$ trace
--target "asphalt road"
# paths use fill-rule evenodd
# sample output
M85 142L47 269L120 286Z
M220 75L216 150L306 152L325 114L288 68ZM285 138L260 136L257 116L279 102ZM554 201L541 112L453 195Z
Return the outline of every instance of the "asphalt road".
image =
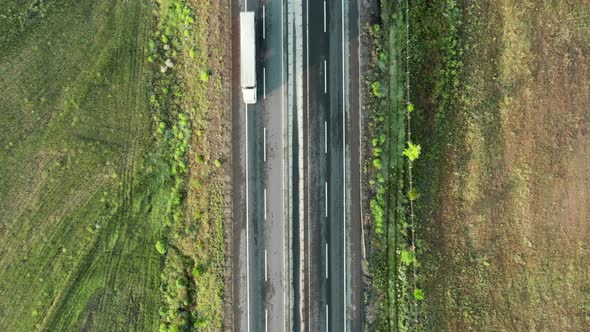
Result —
M266 3L250 0L234 1L232 17L234 35L232 39L233 55L233 130L234 234L234 329L242 331L290 331L290 315L289 228L289 193L287 127L285 56L284 51L284 7L281 1L270 1ZM239 11L256 11L258 103L246 106L242 100L239 83L239 29Z
M358 37L358 2L354 0L327 1L307 0L304 5L306 32L304 36L306 79L306 122L305 126L306 164L306 205L307 263L306 274L307 300L306 324L310 331L360 331L362 327L361 230L360 203L359 86Z
M362 326L361 234L359 164L358 21L357 0L302 0L302 52L296 52L297 40L287 41L288 20L287 0L235 0L232 15L233 35L233 128L234 280L234 329L241 331L360 331ZM239 11L245 10L257 12L258 104L245 106L242 101L239 84ZM289 57L299 57L303 64L302 82L303 106L293 96L298 88L296 82L288 82ZM303 158L303 173L298 172L300 150ZM303 200L299 200L299 180L303 181ZM300 110L303 114L301 128L298 122ZM301 151L299 144L299 134L303 138ZM294 102L290 111L288 97ZM300 218L300 207L304 215Z
M336 318L333 311L337 307L343 308L343 292L338 296L332 292L333 286L340 281L341 288L343 279L337 265L329 263L335 259L341 261L342 256L337 248L342 246L336 237L342 237L341 228L333 225L333 221L342 219L342 207L340 203L340 211L336 211L338 199L335 192L342 193L343 166L342 153L342 111L338 117L336 109L341 107L341 84L336 85L332 77L341 71L341 55L330 56L331 40L336 38L336 23L333 16L335 1L329 3L322 1L305 1L304 6L306 32L304 36L304 47L306 75L305 86L305 131L306 199L306 272L306 298L304 302L307 308L305 320L309 331L342 330L342 325L334 322ZM334 191L335 186L339 186L340 190Z

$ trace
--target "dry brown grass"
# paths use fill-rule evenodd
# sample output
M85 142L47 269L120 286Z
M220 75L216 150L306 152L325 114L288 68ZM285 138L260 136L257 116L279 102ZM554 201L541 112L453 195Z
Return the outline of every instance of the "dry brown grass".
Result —
M432 233L426 236L431 249L426 255L433 266L426 280L428 311L437 328L459 331L470 329L492 331L508 330L513 331L585 331L590 323L590 155L590 29L590 3L581 1L514 1L502 0L473 9L466 15L470 48L465 55L466 74L460 96L461 110L450 126L464 134L450 140L452 145L445 154L446 173L441 175L432 224Z

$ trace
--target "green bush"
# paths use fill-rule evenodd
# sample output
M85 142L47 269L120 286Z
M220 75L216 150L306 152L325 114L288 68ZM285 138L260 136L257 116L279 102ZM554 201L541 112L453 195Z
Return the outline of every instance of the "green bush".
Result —
M208 82L210 78L210 74L209 71L205 71L205 70L201 72L200 77L201 81Z
M385 96L383 85L378 81L371 83L371 86L373 95L379 98L381 98Z
M379 157L381 155L382 151L382 149L378 147L375 147L373 153L373 154L375 157Z
M403 151L403 155L407 157L411 161L417 160L421 152L421 146L418 144L414 144L411 142L406 142L408 143L408 147Z
M378 158L377 158L373 160L373 165L377 170L381 170L382 166L382 163L380 159Z
M424 291L422 289L418 288L415 288L413 292L414 298L419 301L425 300L424 299Z
M416 188L412 188L412 190L408 191L408 198L411 200L409 201L413 201L417 200L420 196L420 195Z
M161 241L157 241L156 246L156 250L162 255L164 255L166 252L166 247Z
M407 266L408 266L416 262L416 259L413 251L404 249L404 250L401 251L400 259L403 264Z
M375 224L375 232L378 234L382 234L384 230L384 211L382 207L376 199L372 199L370 202L370 206L371 212L373 216Z

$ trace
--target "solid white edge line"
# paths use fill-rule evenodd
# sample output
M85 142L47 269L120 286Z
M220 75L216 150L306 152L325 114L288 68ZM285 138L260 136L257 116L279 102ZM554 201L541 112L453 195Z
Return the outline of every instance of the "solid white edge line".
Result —
M327 66L327 60L324 60L324 93L327 93L327 69L328 71Z
M268 309L265 309L265 331L268 331Z
M248 195L249 187L249 178L248 155L248 122L247 124L248 116L248 106L249 105L245 104L245 116L246 120L245 123L246 131L245 129L246 137L246 268L247 272L246 274L247 306L247 331L250 331L250 297L249 278L250 274L249 269L249 193Z
M264 192L264 220L268 219L267 218L267 191L265 187Z
M324 32L326 32L327 28L326 30L327 25L326 12L326 1L324 0L323 3L323 8L324 20L323 24Z
M262 10L263 14L262 12L263 28L263 39L265 39L265 32L266 28L264 27L266 27L265 22L265 5L262 6Z
M346 199L346 130L346 111L345 94L346 90L345 63L345 55L346 51L345 36L345 11L344 13L345 0L341 0L342 38L343 49L342 54L342 119L343 141L343 211L343 283L343 289L344 287L343 296L344 297L343 306L344 332L347 332L347 299L346 295L347 291L346 276L347 271L346 266Z
M311 320L311 286L310 288L311 280L311 254L310 250L311 246L311 232L308 220L307 235L307 240L308 244L307 249L308 256L307 265L307 277L308 286L307 284L308 309L308 316ZM310 155L309 132L309 72L310 71L306 70L306 90L307 96L306 100L307 108L306 108L308 136L307 149L308 158L307 159L307 169L310 170L310 160L309 155ZM309 2L310 1L306 0L306 58L306 64L309 68ZM307 189L307 195L308 201L310 196L310 187L308 184ZM311 329L311 322L309 327L307 328ZM308 214L309 212L309 203L308 206Z
M281 41L280 45L281 55L281 82L284 82L284 68L285 64L284 51L284 24L285 16L283 12L284 8L283 1L281 1ZM282 131L281 135L282 139L282 147L285 148L285 137L284 133L285 127L285 105L284 101L285 97L285 91L281 91L281 108L282 112L281 121ZM283 218L285 215L285 178L286 180L285 171L285 157L283 153L282 172L283 179L282 182L282 204ZM286 312L285 312L287 304L287 287L283 287L283 312L284 326L286 326L287 322ZM287 270L288 258L283 251L283 280L287 280ZM285 244L285 223L290 221L288 220L283 220L283 237L283 250L287 250L288 255L288 249ZM282 87L284 90L285 86L283 83Z
M265 67L263 67L263 98L266 99L266 80Z
M265 248L264 255L264 267L265 283L268 279L268 272L267 255L267 251Z
M266 163L266 146L266 127L264 127L263 130L263 158Z

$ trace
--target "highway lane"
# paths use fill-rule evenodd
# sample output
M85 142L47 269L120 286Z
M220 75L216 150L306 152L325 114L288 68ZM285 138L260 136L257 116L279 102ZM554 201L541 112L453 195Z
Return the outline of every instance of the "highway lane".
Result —
M306 159L305 181L306 185L306 290L307 294L305 324L309 331L358 331L362 330L361 228L360 205L360 131L358 43L359 39L358 2L354 0L305 0L304 8L306 32L304 36L304 50L306 74L305 87L306 120L304 128Z
M328 87L329 44L328 21L328 5L325 1L307 0L303 3L304 9L304 38L303 47L305 75L304 86L305 93L304 97L305 113L304 120L305 170L304 174L306 191L305 242L305 290L306 298L303 302L305 307L302 326L305 326L307 331L327 331L329 327L326 307L329 306L328 294L329 286L328 281L329 273L328 266L329 255L328 230L329 216L326 209L329 196L327 194L327 154L332 151L334 142L328 141L331 137L328 131L335 123L330 123L329 115L331 83Z
M345 173L346 163L344 159L345 111L344 97L346 93L343 58L345 50L343 38L343 17L342 13L344 1L328 1L327 6L328 28L327 59L326 66L328 81L328 107L326 117L328 124L328 153L324 160L327 186L327 222L328 268L327 315L329 330L334 331L346 331L348 326L347 312L347 297L349 290L346 280L346 271L347 261L345 248L346 232L345 189Z
M289 258L289 189L288 166L289 152L287 128L286 85L284 35L284 6L282 1L263 1L259 8L260 48L260 61L262 77L261 98L259 103L261 107L262 127L261 133L263 137L261 146L264 151L262 155L263 185L264 216L263 220L266 264L265 289L265 331L286 331L290 329L289 295L290 281Z
M232 93L233 109L233 134L234 232L234 329L242 331L286 331L290 329L289 294L289 186L287 172L288 144L285 99L286 90L284 65L285 61L284 46L284 7L282 1L271 1L235 0L232 13L233 80L234 84ZM242 100L239 83L239 49L239 11L256 11L258 103L246 106Z

